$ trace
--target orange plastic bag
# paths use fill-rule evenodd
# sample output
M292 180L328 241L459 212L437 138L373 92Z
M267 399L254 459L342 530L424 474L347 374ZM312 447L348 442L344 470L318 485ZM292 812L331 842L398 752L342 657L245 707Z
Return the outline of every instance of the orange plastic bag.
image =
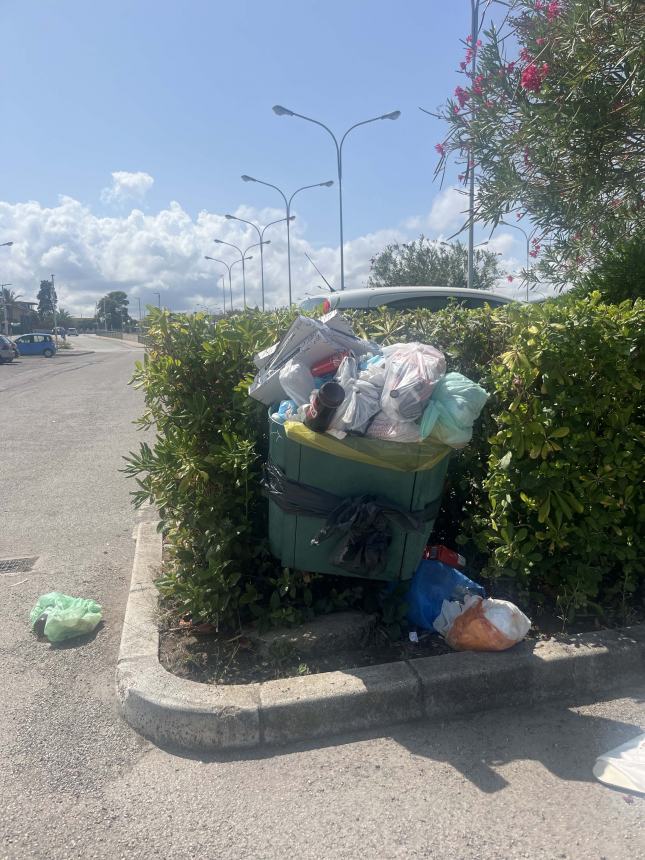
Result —
M452 648L459 651L503 651L512 647L524 638L530 629L531 623L525 614L515 605L507 601L491 599L483 599L478 596L467 596L463 604L453 601L444 601L441 613L434 625Z

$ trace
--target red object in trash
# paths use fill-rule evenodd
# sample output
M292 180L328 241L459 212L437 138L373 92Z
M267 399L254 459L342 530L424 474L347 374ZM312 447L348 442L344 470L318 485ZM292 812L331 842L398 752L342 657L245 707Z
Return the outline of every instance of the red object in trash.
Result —
M328 374L333 373L338 369L343 360L350 353L347 351L339 351L320 361L311 367L311 372L313 376L324 376Z
M464 556L450 549L443 545L435 545L431 546L426 546L423 556L423 560L436 560L454 568L465 568L466 564L466 560Z

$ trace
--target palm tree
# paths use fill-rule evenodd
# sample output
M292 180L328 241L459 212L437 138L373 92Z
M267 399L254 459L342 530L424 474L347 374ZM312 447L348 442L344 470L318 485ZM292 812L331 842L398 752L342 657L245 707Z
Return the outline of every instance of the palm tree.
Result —
M4 331L6 335L9 331L9 325L12 320L13 315L12 311L17 305L21 295L16 293L6 287L2 287L1 294L4 318Z

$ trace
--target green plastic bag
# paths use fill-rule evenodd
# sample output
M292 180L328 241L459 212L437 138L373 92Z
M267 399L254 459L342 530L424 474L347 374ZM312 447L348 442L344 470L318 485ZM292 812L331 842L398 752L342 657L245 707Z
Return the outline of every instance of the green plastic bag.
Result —
M30 621L32 629L39 634L44 634L51 643L56 643L92 632L102 619L102 608L95 600L72 597L58 592L51 592L40 597L30 614Z
M451 372L442 377L435 387L422 417L420 428L421 438L425 440L428 438L454 448L464 448L472 439L473 425L488 399L489 395L481 386L459 373Z

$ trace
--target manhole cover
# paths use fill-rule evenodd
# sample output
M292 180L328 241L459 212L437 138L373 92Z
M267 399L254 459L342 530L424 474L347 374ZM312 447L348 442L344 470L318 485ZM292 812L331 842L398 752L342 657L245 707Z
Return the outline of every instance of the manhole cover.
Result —
M31 557L29 558L0 559L0 574L16 573L21 572L27 572L31 570L37 560L37 557Z

